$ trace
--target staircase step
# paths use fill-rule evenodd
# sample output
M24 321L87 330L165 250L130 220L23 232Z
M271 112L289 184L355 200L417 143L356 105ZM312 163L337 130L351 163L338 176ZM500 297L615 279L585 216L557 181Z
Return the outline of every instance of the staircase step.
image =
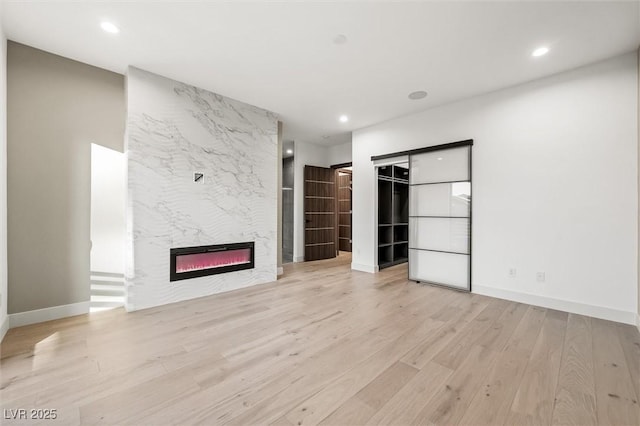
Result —
M124 295L98 295L92 294L91 297L90 301L93 305L94 302L107 302L111 303L112 302L122 304L124 304Z
M115 308L119 307L124 306L124 302L118 302L114 301L110 302L106 301L91 301L90 303L90 307L92 308L96 307L105 308Z

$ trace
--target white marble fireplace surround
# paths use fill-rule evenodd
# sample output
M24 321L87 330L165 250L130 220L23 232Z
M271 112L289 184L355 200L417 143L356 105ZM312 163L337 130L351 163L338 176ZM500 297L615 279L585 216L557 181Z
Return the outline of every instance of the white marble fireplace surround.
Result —
M130 67L127 74L127 131L126 142L128 194L127 199L127 239L126 262L127 310L132 311L231 290L276 280L277 260L277 117L273 113L235 100L138 69ZM169 281L170 248L241 242L255 241L255 269L245 270L173 282ZM194 183L194 172L204 173L204 183Z

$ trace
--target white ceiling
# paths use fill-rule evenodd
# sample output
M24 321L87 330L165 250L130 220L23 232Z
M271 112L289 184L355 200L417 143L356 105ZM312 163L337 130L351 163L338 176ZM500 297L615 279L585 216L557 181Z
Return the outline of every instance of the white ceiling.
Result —
M215 2L175 0L170 2L150 1L3 1L4 30L9 39L123 74L129 64L280 113L284 125L285 139L330 144L350 141L350 131L406 114L566 70L637 49L640 42L640 10L638 1L614 2L364 2ZM100 24L104 19L113 22L122 30L117 36L102 32ZM542 44L551 47L550 54L540 58L531 58L531 51ZM427 90L428 98L413 102L406 97L414 90ZM345 44L333 43L340 33L348 37ZM351 119L345 125L337 120L342 113Z

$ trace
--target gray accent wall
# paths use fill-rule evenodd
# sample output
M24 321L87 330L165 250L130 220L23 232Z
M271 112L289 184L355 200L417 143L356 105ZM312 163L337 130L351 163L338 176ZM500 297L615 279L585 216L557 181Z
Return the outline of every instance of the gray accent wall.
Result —
M90 181L91 143L97 144L123 152L125 116L124 76L10 41L8 45L7 96L8 135L8 274L9 314L89 301L90 217L91 186Z
M0 20L0 103L3 107L0 110L0 341L2 340L9 326L7 311L8 294L7 279L7 203L6 192L7 188L6 157L6 57L6 40L3 32L1 18ZM2 4L0 4L0 13L2 8Z

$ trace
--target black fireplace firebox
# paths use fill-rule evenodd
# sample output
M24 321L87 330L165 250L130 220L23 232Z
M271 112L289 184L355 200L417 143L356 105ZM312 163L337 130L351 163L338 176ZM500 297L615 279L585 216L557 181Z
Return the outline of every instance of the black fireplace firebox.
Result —
M170 249L170 281L174 281L254 268L255 264L254 246L254 242L244 242L240 243L224 244Z

